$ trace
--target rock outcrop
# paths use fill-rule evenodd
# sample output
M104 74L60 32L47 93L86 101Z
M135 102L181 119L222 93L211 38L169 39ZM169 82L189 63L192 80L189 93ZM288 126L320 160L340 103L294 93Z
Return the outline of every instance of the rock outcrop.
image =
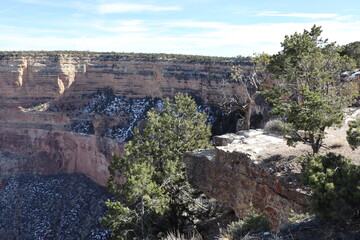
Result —
M227 135L215 138L215 141L222 146L215 147L215 150L202 150L186 154L185 158L186 170L188 174L189 182L195 187L201 190L211 197L215 198L225 205L233 208L237 216L241 218L245 217L249 210L253 208L257 211L268 216L272 223L273 228L277 228L287 221L290 211L300 212L304 212L309 205L308 196L299 186L297 180L297 176L300 172L298 163L294 162L294 156L285 150L288 148L284 140L275 136L269 136L260 131L252 130L241 135Z
M101 185L105 186L109 175L108 170L108 163L112 152L120 152L119 144L110 139L97 137L93 135L89 135L75 134L71 132L47 129L40 129L31 127L24 125L20 127L12 125L6 127L2 126L0 129L0 148L9 151L23 155L25 161L20 161L16 159L12 159L4 163L0 164L1 168L1 175L6 176L12 176L17 173L36 173L40 174L69 173L83 173Z
M0 56L0 150L22 155L22 160L16 160L0 163L0 175L12 175L22 173L82 173L102 185L106 185L108 174L107 168L113 152L121 154L123 143L132 137L134 127L140 125L150 107L161 106L163 97L170 97L179 92L187 92L204 104L213 104L219 94L218 88L221 81L228 78L235 60L199 61L192 59L169 59L162 55L156 56L123 54L82 52L76 53L36 52L2 52ZM236 62L243 66L244 71L248 71L250 67L248 61ZM203 107L209 114L213 114L212 121L216 121L213 111L210 107Z

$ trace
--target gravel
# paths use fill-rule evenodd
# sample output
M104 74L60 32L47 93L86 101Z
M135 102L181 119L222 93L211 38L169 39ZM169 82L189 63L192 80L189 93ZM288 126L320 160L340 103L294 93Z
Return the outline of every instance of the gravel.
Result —
M83 175L79 174L58 174L54 175L24 175L0 180L0 239L109 239L109 230L104 228L101 224L100 218L106 214L106 207L104 201L112 197L104 188L98 185Z

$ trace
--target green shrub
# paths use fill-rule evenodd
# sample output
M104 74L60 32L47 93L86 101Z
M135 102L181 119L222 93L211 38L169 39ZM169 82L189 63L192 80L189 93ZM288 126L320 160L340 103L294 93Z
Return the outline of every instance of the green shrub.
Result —
M306 212L307 213L297 213L293 211L295 210L291 210L289 214L289 216L288 220L292 223L296 223L305 219L311 216L310 215L310 214Z
M360 119L357 119L357 120L349 122L349 129L347 132L347 139L350 145L353 150L360 146Z
M237 239L241 239L244 234L243 229L243 224L244 224L243 220L237 220L239 221L232 222L228 225L227 230L227 234L229 235L230 239L237 240Z
M275 133L282 133L282 126L284 123L284 122L278 119L273 119L275 120L271 120L266 123L264 127L264 130L268 132Z
M251 212L242 220L236 221L229 224L227 228L227 234L229 235L230 239L237 240L235 239L240 239L244 236L249 232L251 231L258 232L262 232L269 231L270 229L270 222L266 216L262 214L258 214L253 211L249 211Z
M243 229L246 233L251 231L262 232L269 231L270 229L270 222L266 216L262 214L254 213L256 212L251 211L249 215L246 218L245 216L244 222Z
M324 220L334 220L339 222L342 224L348 223L354 217L359 215L360 205L360 167L351 164L351 160L340 155L336 155L333 153L329 153L325 156L316 155L303 157L303 167L302 180L305 186L310 187L312 191L311 200L311 208L318 217Z

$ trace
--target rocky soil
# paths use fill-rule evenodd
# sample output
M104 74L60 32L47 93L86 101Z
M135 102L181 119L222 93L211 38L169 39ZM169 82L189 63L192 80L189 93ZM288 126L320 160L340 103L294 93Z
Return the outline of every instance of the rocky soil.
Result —
M54 175L23 175L4 179L0 179L0 239L6 240L15 239L97 239L108 239L110 232L101 225L100 218L105 215L106 211L105 200L112 197L105 189L81 174L56 174Z
M303 219L291 224L285 225L281 230L274 232L255 232L249 233L241 240L360 240L360 220L353 222L353 224L344 228L332 223L326 223L316 220L314 216L310 216L310 217ZM220 240L227 240L229 239L219 237Z

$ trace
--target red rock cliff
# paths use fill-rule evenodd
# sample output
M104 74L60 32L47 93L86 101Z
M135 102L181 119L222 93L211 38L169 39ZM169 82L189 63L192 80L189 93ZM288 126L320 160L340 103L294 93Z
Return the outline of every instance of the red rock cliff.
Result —
M131 118L138 115L138 110L132 108L132 115L118 111L113 114L111 104L101 110L97 110L98 99L106 98L106 94L101 93L94 95L101 89L112 89L111 101L125 105L130 101L113 97L120 96L135 99L171 96L178 92L187 92L202 99L207 103L215 100L220 80L228 78L231 64L227 62L197 62L185 60L170 60L159 57L151 59L117 54L85 53L70 53L60 54L48 52L40 53L0 53L0 151L5 151L21 154L21 160L3 161L0 165L0 174L4 176L19 173L56 173L60 172L71 173L83 173L93 180L102 185L106 185L108 174L107 168L112 152L121 153L122 146L117 141L108 138L113 132L122 133L126 130L124 122L131 122ZM139 108L142 112L146 105ZM245 63L244 70L248 69Z

